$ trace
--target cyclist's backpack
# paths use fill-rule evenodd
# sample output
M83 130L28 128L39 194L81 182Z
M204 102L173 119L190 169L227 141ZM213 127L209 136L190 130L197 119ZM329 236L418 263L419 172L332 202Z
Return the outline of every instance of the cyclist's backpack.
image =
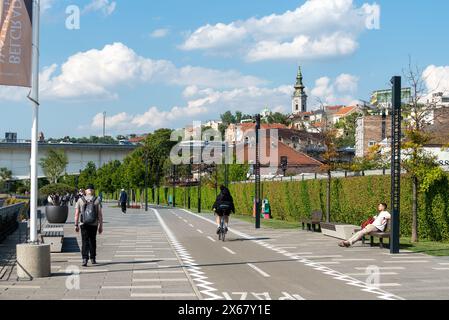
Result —
M97 206L95 204L97 198L95 197L88 201L83 197L83 199L82 197L84 203L83 212L81 216L81 221L83 224L90 225L96 223L98 218Z

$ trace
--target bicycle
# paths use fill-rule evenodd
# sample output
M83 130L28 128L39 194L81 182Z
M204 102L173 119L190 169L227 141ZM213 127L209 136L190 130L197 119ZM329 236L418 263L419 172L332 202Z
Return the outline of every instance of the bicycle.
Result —
M221 241L225 242L226 233L225 216L226 215L222 215L220 221L220 230L218 236L219 237L219 241Z

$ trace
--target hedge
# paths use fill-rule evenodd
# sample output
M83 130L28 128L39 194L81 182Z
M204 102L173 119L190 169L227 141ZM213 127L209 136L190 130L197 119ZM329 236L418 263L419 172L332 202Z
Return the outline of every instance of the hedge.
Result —
M332 180L331 197L331 221L359 225L369 217L375 214L378 203L383 202L390 203L390 176L368 176L364 177L336 178ZM293 222L305 217L309 217L312 211L319 210L326 213L326 188L327 180L308 180L304 181L280 182L263 182L262 187L263 197L267 197L271 204L273 218ZM449 178L445 177L444 179L431 187L429 191L419 196L419 232L420 238L436 241L449 241ZM412 191L411 178L403 176L401 186L401 236L411 236L412 210ZM252 205L254 193L254 184L238 183L230 186L237 212L241 214L252 215ZM204 186L202 190L202 207L204 211L210 210L215 200L215 188ZM178 207L187 207L187 200L188 188L176 188L176 202ZM172 188L160 188L160 203L164 205L168 204L168 197L173 193ZM198 187L191 187L191 208L194 212L198 204ZM153 190L149 189L149 202L155 203L156 199L151 195Z

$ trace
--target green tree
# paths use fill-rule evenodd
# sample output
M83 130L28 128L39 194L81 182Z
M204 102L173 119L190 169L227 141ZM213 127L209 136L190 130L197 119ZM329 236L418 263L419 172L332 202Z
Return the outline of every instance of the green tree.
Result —
M403 106L404 113L408 115L408 119L405 123L405 142L403 146L406 158L403 162L403 166L408 173L412 181L412 242L419 242L418 225L418 205L419 207L418 198L419 191L427 191L431 186L435 182L442 179L444 174L442 169L438 165L436 161L436 157L423 149L431 140L433 136L429 129L430 125L428 119L434 114L435 106L428 103L422 103L426 90L425 79L422 78L423 70L418 67L412 67L411 59L408 68L404 73L406 79L412 90L412 95L409 103Z
M268 116L267 121L270 124L283 124L287 126L290 124L290 121L287 116L279 112L275 112L277 113L272 113L272 114Z
M11 179L12 177L12 171L11 171L6 168L0 168L0 190L4 189L5 183Z
M61 177L65 170L68 164L68 159L66 154L62 151L54 150L49 150L46 158L41 159L40 164L46 177L48 178L51 183L57 183L59 178Z
M354 147L356 142L355 139L356 133L357 119L363 114L359 113L354 113L344 118L339 120L335 127L335 128L343 131L343 135L337 138L337 144L338 148L349 147Z
M85 188L89 185L95 185L96 181L96 175L97 169L95 163L91 162L89 162L84 170L81 171L78 182L79 188Z

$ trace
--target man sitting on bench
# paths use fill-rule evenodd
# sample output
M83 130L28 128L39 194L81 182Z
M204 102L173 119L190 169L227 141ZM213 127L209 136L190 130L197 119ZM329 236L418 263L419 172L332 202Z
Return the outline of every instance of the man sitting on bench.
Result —
M384 232L388 223L391 218L391 214L387 210L387 204L383 203L379 203L378 208L379 214L374 217L374 222L365 227L364 229L356 233L353 237L346 241L339 243L339 246L348 248L352 246L357 242L361 240L364 236L368 235L374 232Z

